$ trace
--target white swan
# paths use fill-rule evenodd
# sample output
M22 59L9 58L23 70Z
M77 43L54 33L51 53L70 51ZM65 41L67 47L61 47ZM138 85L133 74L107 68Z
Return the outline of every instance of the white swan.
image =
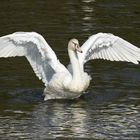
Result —
M111 34L104 33L100 33L93 35L80 47L77 39L73 39L69 41L68 46L68 52L70 59L70 64L68 69L60 63L55 54L43 37L39 34L34 32L17 32L6 36L0 37L0 57L6 57L25 56L31 65L34 71L38 78L42 80L46 87L44 91L45 95L45 100L57 98L71 98L71 99L79 97L88 87L91 79L89 75L85 73L83 67L86 62L92 59L104 59L114 61L124 61L131 62L135 64L138 64L140 60L140 49L119 37L115 36Z

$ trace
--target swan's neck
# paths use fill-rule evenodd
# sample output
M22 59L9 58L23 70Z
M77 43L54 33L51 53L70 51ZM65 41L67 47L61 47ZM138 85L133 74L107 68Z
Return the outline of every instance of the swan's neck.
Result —
M80 81L81 81L81 76L82 72L81 71L79 62L78 57L76 52L72 50L68 50L69 55L71 64L72 66L73 75L72 76L73 83Z

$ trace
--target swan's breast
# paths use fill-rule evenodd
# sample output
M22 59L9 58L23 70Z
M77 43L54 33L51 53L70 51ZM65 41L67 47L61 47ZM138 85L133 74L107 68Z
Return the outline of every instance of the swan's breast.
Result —
M83 73L81 76L80 81L79 79L75 80L72 79L72 75L68 73L58 73L54 74L50 82L49 81L48 89L52 89L56 91L63 90L78 93L85 91L88 87L90 83L91 78L87 73Z
M83 73L81 76L80 80L74 81L76 80L73 80L70 82L69 83L68 87L67 87L69 91L73 92L77 92L77 93L85 91L88 87L90 83L91 78L87 73Z
M65 87L65 86L69 85L69 83L71 80L71 75L68 73L57 73L55 74L54 74L51 80L52 81L50 81L48 86L55 89L64 89Z

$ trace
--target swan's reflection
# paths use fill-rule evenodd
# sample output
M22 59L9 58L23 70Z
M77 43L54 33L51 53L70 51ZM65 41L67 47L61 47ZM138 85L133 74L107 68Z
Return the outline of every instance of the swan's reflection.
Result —
M72 136L75 134L77 135L75 136L84 137L88 134L88 130L86 126L87 125L86 120L88 114L85 109L81 107L81 104L69 104L62 102L63 103L53 102L54 103L48 102L50 103L45 103L48 105L41 104L37 110L33 113L33 123L37 125L35 126L38 130L36 131L38 132L33 134L37 136L39 135L40 137L42 133L42 137L46 132L47 136L53 137Z
M32 139L41 139L61 137L84 138L107 139L131 139L138 138L140 134L139 135L140 129L140 109L139 111L140 106L139 102L140 98L138 90L135 95L123 98L123 95L120 100L115 96L114 102L109 102L113 100L111 99L107 103L102 104L105 100L102 94L91 97L82 98L78 100L74 101L63 100L59 101L49 101L42 103L42 101L39 103L34 105L29 109L30 104L26 104L27 108L22 107L24 98L18 102L18 108L17 104L13 105L12 109L5 111L5 116L0 116L0 132L4 138L9 139L9 138L18 136L23 138ZM109 94L104 97L109 98ZM10 108L11 106L7 107ZM34 100L34 98L31 99Z
M31 133L32 137L39 138L37 139L48 137L46 138L65 137L69 137L90 138L88 137L97 138L125 138L123 137L129 138L131 133L132 138L138 135L139 135L139 127L140 121L139 108L140 106L135 106L131 104L112 104L105 106L101 105L96 105L92 103L88 103L88 106L86 102L86 101L73 102L61 101L50 101L46 103L42 103L33 110L35 110L33 113L31 125L32 125Z

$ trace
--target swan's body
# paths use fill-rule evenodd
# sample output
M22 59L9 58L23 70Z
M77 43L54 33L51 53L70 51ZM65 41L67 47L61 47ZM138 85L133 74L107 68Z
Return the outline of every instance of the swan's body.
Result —
M6 36L0 37L0 57L6 57L25 56L31 65L34 71L38 78L42 80L45 86L46 87L44 91L45 95L45 100L49 99L60 98L71 98L71 99L79 97L88 87L90 83L91 78L88 74L84 72L84 64L88 61L92 59L104 59L112 61L124 61L131 62L135 64L138 64L140 60L140 49L128 42L118 37L111 34L103 33L99 33L90 37L82 46L80 49L78 39L73 39L69 41L68 46L68 52L70 59L70 64L68 69L63 65L59 61L56 56L54 52L45 40L40 34L33 32L18 32Z

